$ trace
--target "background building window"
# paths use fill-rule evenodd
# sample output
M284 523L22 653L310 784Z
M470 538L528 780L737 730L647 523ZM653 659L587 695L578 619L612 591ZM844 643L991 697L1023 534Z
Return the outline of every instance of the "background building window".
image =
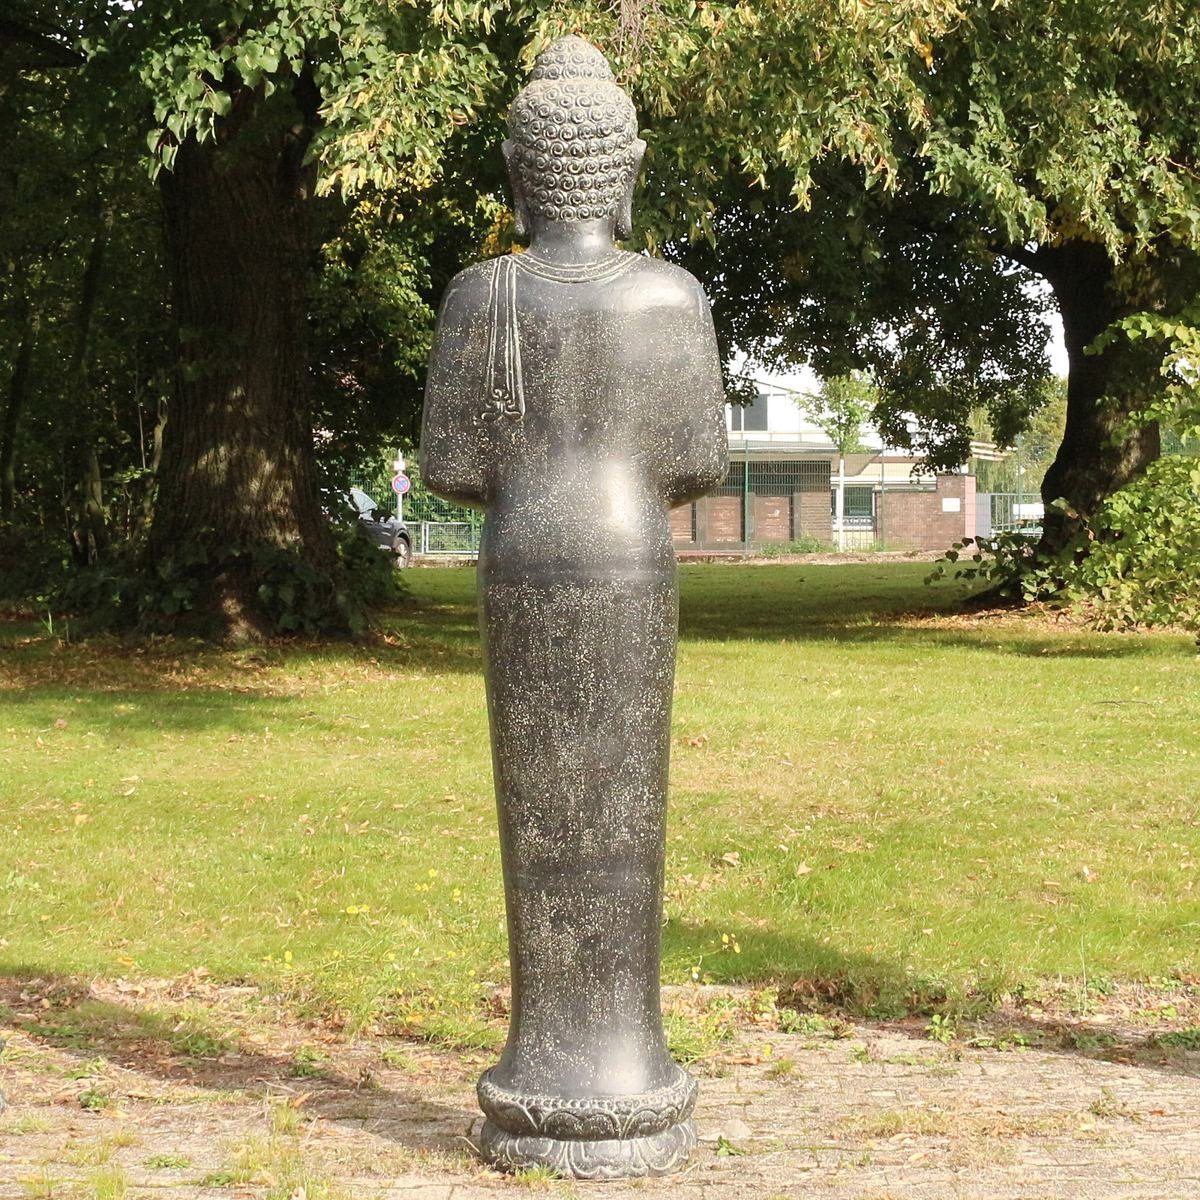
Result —
M731 432L764 432L768 430L768 395L760 390L752 402L745 406L731 405Z
M846 527L871 527L874 519L874 485L847 485L845 489L844 522ZM836 509L837 495L835 487L831 492L831 511L836 521Z

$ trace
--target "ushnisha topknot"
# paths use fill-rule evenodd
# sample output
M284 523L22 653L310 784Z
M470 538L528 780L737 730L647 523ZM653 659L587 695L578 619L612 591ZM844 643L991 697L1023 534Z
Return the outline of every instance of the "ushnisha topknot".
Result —
M541 80L586 79L613 82L615 77L608 62L598 49L577 35L568 35L557 40L538 56L530 77L530 83Z
M607 217L617 209L636 156L637 120L632 101L616 83L611 68L599 50L573 34L556 41L537 58L529 83L519 92L510 109L508 124L514 169L519 173L529 211L552 220L573 221Z

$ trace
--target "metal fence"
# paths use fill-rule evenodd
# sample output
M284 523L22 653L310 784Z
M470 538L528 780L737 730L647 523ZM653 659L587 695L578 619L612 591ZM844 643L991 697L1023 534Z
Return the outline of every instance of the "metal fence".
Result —
M414 554L432 557L475 557L478 551L484 517L480 511L452 504L434 495L421 485L419 470L411 464L407 471L412 487L404 497L398 497L391 487L392 474L383 469L375 473L361 473L352 477L349 484L363 490L382 508L402 517L411 532Z
M680 553L739 555L832 549L837 544L835 465L824 455L790 454L771 448L732 451L728 472L716 489L699 501L671 510L671 534ZM963 511L963 500L942 501L943 482L927 477L865 481L861 462L845 489L842 543L847 551L881 548L944 548L970 531L958 528L952 515ZM387 469L357 475L352 481L386 510L399 511L411 532L414 554L425 557L476 557L484 524L481 511L449 504L424 489L415 466L408 471L413 486L398 504ZM977 508L972 504L980 535L988 518L997 530L1032 525L1027 506L1038 499L1036 495L994 494Z
M1044 514L1044 507L1040 494L1016 492L1007 493L991 492L990 497L989 513L990 517L990 533L1020 532L1035 536L1040 535Z
M424 556L435 556L440 555L474 557L478 555L482 525L469 521L420 521L419 526L418 553ZM410 528L416 529L415 525L410 524Z
M725 479L702 504L694 504L673 512L672 525L678 541L684 532L681 522L690 522L690 540L700 546L740 553L759 542L790 543L814 539L828 544L832 529L831 468L828 459L774 454L770 458L743 453L731 459Z

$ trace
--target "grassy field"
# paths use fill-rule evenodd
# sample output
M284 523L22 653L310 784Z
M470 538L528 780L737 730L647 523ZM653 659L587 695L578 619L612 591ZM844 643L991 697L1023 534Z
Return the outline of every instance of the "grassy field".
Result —
M1200 664L1187 638L1096 634L1044 618L953 616L959 585L921 586L924 564L685 567L673 754L664 981L760 982L874 1013L987 1001L1004 990L1066 976L1090 982L1200 973ZM220 653L170 641L132 650L104 640L64 645L35 626L9 623L0 634L0 975L172 977L192 971L264 983L302 1004L446 1040L494 1041L483 998L506 977L501 889L471 571L411 571L412 604L389 617L387 644Z

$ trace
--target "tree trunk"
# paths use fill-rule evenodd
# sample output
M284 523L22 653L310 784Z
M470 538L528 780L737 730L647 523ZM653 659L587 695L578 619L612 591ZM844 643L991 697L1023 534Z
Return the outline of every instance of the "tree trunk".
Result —
M77 419L75 435L70 444L70 458L75 479L75 510L71 532L72 555L78 564L84 566L98 560L108 543L108 529L103 500L103 482L97 444L98 435L89 376L89 363L93 328L106 252L113 221L112 209L101 211L87 257L75 319L75 335L68 375L71 397Z
M1041 488L1046 511L1040 549L1052 555L1060 551L1106 498L1142 473L1160 454L1158 423L1151 423L1131 431L1123 429L1131 413L1145 401L1156 377L1152 364L1125 361L1135 356L1126 347L1112 346L1100 354L1085 354L1086 347L1110 324L1128 312L1113 291L1113 263L1103 248L1093 243L1069 241L1057 247L1039 249L1034 257L1036 267L1052 286L1061 314L1069 363L1066 424L1063 440ZM1065 500L1068 511L1054 503Z
M329 629L346 627L336 600L338 567L331 530L321 510L309 417L305 309L310 267L305 225L312 183L302 164L304 147L263 136L260 128L250 145L200 145L191 137L179 147L173 170L162 175L167 247L180 340L180 364L165 427L150 545L155 564L182 563L202 550L204 561L188 568L198 589L193 612L211 632L228 639L256 638L276 631L260 597L262 551L289 551L317 574L317 623Z
M22 303L23 330L10 381L8 397L0 427L0 523L12 521L15 510L15 454L18 425L28 391L34 347L38 335L39 315L26 296Z
M151 436L152 447L150 459L147 465L149 472L149 480L142 498L141 520L144 524L153 518L155 493L154 482L158 478L161 468L163 444L167 415L167 407L162 397L159 397L156 409L156 417Z

